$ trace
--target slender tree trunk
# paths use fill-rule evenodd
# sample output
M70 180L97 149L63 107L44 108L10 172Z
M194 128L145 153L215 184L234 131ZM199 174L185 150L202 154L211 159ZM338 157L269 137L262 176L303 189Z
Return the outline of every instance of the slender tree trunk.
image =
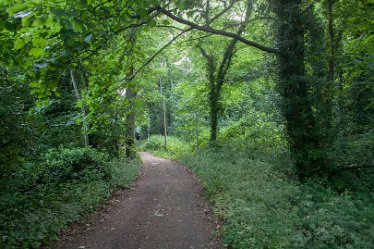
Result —
M126 146L125 153L127 158L134 158L135 156L135 120L136 116L135 112L135 108L137 92L134 91L132 84L128 84L126 88L126 101L128 102L129 106L126 116L125 133L125 148ZM131 65L130 66L128 74L130 79L134 75L135 71L133 59L131 56L130 61ZM130 35L130 43L132 47L132 50L134 50L136 41L135 34L136 36L135 29Z
M222 59L217 68L215 61L214 56L206 52L201 45L197 45L203 56L207 61L207 70L208 74L209 88L210 120L210 141L212 142L217 140L218 130L218 119L220 114L221 108L220 100L222 85L224 84L226 75L231 64L231 61L234 54L234 49L238 41L237 39L232 39L225 49ZM244 21L240 26L237 34L240 35L242 34L246 26L246 22L249 18L250 12L252 5L249 1L248 4L245 16ZM209 21L207 17L207 22Z
M134 139L135 135L135 109L134 111L135 103L135 99L137 95L137 93L132 90L130 85L126 89L126 100L129 104L129 108L127 112L126 118L125 131L125 135L126 157L131 158L135 157L135 147L134 149L135 141ZM131 76L134 72L134 68L135 67L131 66L130 70L130 74Z
M160 92L162 97L163 119L163 124L164 142L164 147L166 151L167 149L167 125L166 110L165 97L164 99L163 90L162 79L161 76L159 80L160 84Z
M89 145L88 127L86 121L86 111L84 103L81 104L82 122L83 131L84 143L85 147L88 147ZM80 96L78 87L77 86L74 74L74 72L71 68L70 72L71 80L73 87L74 92L76 97L78 101L80 101L82 100Z
M308 80L305 73L305 67L304 63L305 59L304 50L304 34L302 18L300 7L301 0L278 0L277 13L279 19L278 38L279 47L280 51L278 55L279 63L279 90L283 99L281 109L286 120L286 126L289 138L290 148L300 180L302 180L311 175L320 174L323 170L325 163L325 157L324 153L320 148L320 134L317 128L311 105L311 101L308 95Z

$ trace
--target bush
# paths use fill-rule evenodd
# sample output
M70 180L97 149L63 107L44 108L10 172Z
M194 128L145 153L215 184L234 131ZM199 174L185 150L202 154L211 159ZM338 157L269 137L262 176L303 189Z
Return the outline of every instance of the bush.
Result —
M138 160L130 161L123 158L117 158L110 160L107 155L90 148L61 148L47 151L36 163L27 163L8 180L7 188L0 191L0 248L40 248L41 245L57 238L58 233L69 223L76 220L83 214L95 208L104 200L109 197L111 192L118 188L125 187L138 173L140 164Z
M109 160L107 155L90 148L61 148L57 149L50 149L36 162L30 163L32 162L25 163L14 175L14 182L18 191L29 191L34 190L42 185L48 184L53 185L61 184L80 180L80 181L84 180L88 181L108 179L110 176L108 170L108 162Z

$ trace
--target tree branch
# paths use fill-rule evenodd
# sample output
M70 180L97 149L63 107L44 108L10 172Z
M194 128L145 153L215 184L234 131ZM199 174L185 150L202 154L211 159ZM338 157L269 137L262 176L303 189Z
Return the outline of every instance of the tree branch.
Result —
M313 1L310 5L301 12L300 15L301 17L303 15L313 7L315 3L315 1Z
M234 6L233 5L239 0L234 0L232 1L231 1L229 5L219 13L217 15L210 19L208 26L217 19L225 13L230 9Z
M152 56L129 78L126 80L131 80L135 78L144 68L148 65L164 50L168 47L176 40L182 35L187 32L188 32L194 28L189 28L184 30L174 37L166 44L160 49Z
M161 28L169 28L176 29L180 31L183 31L184 29L174 26L170 25L157 25L154 27Z
M187 20L180 17L176 16L169 11L165 9L160 6L158 6L154 8L154 9L164 14L175 21L189 26L192 28L206 32L219 35L233 38L245 44L256 48L263 51L275 54L279 52L278 48L273 48L262 45L253 41L251 41L235 33L229 32L223 30L219 30L206 26L202 26Z

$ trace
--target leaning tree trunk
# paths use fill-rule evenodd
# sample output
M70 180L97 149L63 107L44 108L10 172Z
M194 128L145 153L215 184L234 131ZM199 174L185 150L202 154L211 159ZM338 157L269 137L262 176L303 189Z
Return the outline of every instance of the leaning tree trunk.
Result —
M319 145L321 135L317 128L315 118L312 110L311 101L308 95L308 80L306 76L304 62L305 58L304 51L304 34L302 18L300 7L301 0L278 0L277 13L279 19L278 38L279 47L280 51L278 55L279 63L279 90L282 97L281 109L286 120L286 126L289 139L291 154L295 162L296 169L300 179L303 180L309 176L319 174L323 172L325 163L325 156Z

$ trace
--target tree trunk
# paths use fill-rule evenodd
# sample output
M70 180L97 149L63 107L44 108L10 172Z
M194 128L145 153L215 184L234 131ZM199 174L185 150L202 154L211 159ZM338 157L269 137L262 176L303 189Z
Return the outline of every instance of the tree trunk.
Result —
M86 110L83 102L82 101L81 108L82 120L83 134L85 148L89 146L89 144L88 127L86 121ZM76 97L78 101L80 101L82 100L80 96L79 91L74 75L74 71L72 70L70 70L70 74L74 92Z
M277 13L279 19L278 38L279 47L280 51L278 55L279 63L279 89L282 99L281 109L286 120L286 124L287 132L289 137L290 149L300 179L302 180L309 176L322 173L325 163L325 154L320 148L319 143L320 133L317 128L311 105L311 101L308 95L308 80L305 73L304 56L304 34L302 18L300 10L300 4L301 0L278 0Z
M207 53L200 44L198 46L203 56L207 61L207 73L209 83L209 87L210 121L210 141L213 142L217 140L218 128L218 120L221 109L220 99L222 86L224 84L226 75L231 64L232 58L234 54L234 49L238 41L237 39L232 39L225 49L224 52L223 57L219 64L218 69L216 66L215 59L213 55ZM248 20L251 7L251 4L249 4L246 11L245 20L240 26L237 34L241 35L245 28L246 21Z
M125 150L127 159L128 158L133 158L135 155L135 147L134 149L135 141L134 139L135 135L135 113L134 109L135 105L135 99L137 95L137 93L133 91L129 85L126 89L126 101L129 103L129 107L127 111L125 129L125 142L126 150ZM132 65L130 69L130 74L132 75L134 71L134 67Z
M218 117L220 109L219 102L219 92L217 92L217 86L215 73L216 69L216 65L215 62L214 57L206 52L200 44L199 43L198 48L199 48L201 53L206 60L208 62L206 63L207 69L207 75L209 86L209 102L210 124L210 140L211 142L216 140L217 139L217 135Z
M167 149L167 124L166 111L165 98L163 94L163 90L162 79L160 76L159 82L160 88L160 92L162 99L162 104L163 112L162 110L163 116L163 127L164 143L164 147L166 151Z
M326 12L328 24L327 41L327 52L328 50L327 63L328 65L326 79L326 85L324 89L323 104L323 114L324 112L323 119L324 117L323 123L323 127L325 135L324 142L324 147L328 147L332 141L333 115L333 94L335 75L336 46L335 37L334 23L333 14L333 10L334 0L328 0L327 3L327 14Z
M128 84L126 88L126 93L125 97L129 105L126 116L125 133L125 148L126 146L125 153L127 158L135 158L135 117L136 119L135 112L135 108L137 92L135 92L133 88L133 84ZM132 79L134 75L135 71L133 57L131 54L130 62L130 66L128 74L130 79ZM133 52L135 48L136 39L135 35L136 35L135 30L131 32L129 39Z
M212 142L217 140L217 136L218 130L217 131L218 125L218 118L220 110L219 102L219 98L217 97L215 93L211 93L210 100L210 141Z

